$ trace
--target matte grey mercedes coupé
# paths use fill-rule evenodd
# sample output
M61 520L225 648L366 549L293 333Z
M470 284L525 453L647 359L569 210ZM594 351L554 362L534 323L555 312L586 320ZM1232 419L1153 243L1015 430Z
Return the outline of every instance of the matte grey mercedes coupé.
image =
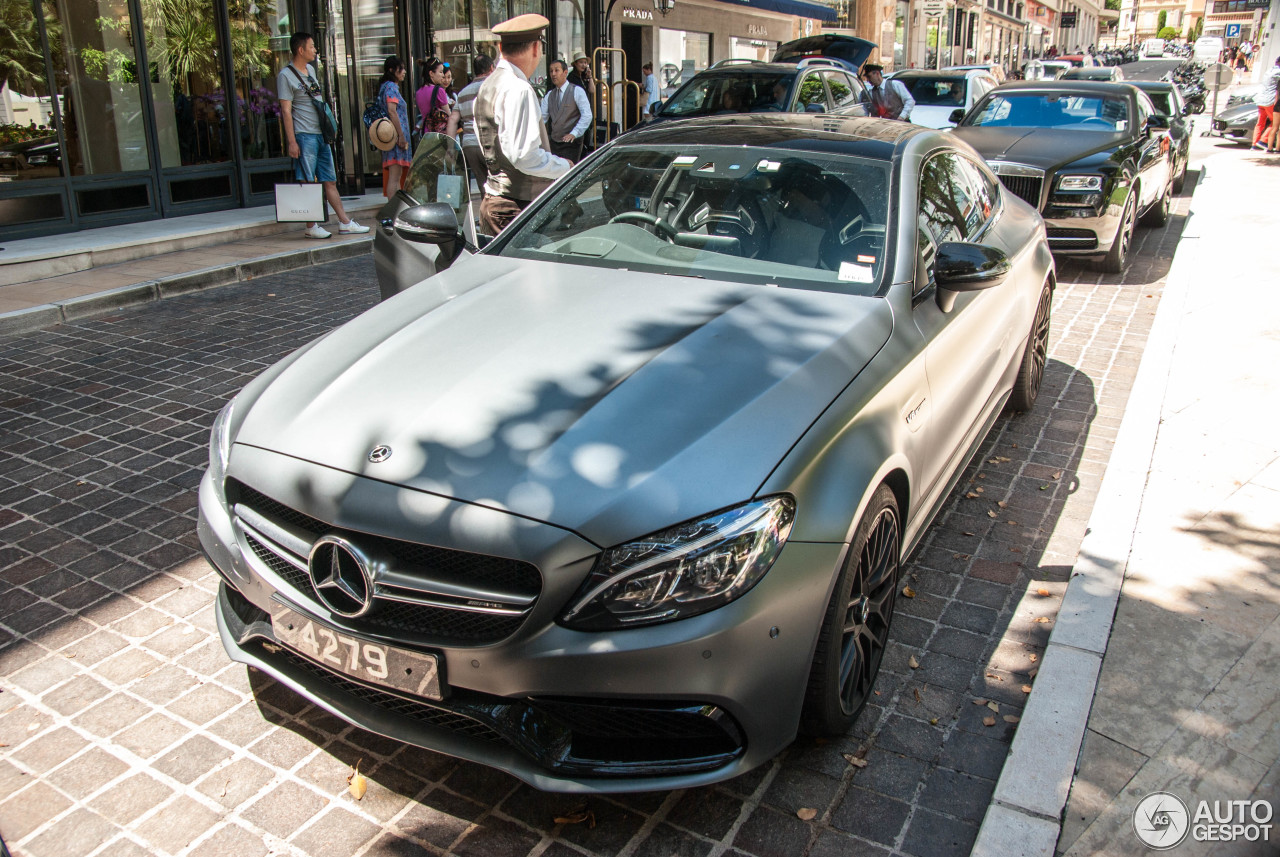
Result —
M385 217L397 243L431 247L450 266L292 354L248 385L217 418L200 496L200 541L223 580L215 610L225 649L349 722L389 737L504 769L538 788L563 791L657 790L733 778L768 760L803 733L843 734L872 692L901 585L899 570L1001 410L1031 408L1045 367L1054 270L1040 215L1006 190L974 151L951 135L892 121L800 115L741 115L667 124L635 132L577 165L481 252L461 246L453 175L443 203L402 193Z

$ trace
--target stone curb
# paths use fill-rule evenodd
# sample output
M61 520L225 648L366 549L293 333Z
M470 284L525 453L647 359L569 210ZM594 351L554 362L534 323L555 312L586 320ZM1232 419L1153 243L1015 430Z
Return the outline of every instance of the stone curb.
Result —
M1188 223L1178 244L1165 287L1088 526L1030 697L970 857L1053 857L1061 831L1062 820L1116 612L1149 471L1183 309L1197 265L1195 254L1200 235L1196 218L1207 200L1200 193L1210 176L1203 167L1192 198Z
M239 283L263 276L360 256L372 252L372 238L372 234L364 238L357 238L324 247L300 249L225 265L216 266L166 277L15 311L0 313L0 336L28 332L64 322L77 321L125 308L206 289Z

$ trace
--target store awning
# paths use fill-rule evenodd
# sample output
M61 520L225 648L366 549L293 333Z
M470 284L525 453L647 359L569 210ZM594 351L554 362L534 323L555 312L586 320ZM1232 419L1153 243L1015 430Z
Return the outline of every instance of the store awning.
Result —
M839 16L833 8L817 3L804 0L721 0L721 2L800 17L814 19L826 22L835 22Z

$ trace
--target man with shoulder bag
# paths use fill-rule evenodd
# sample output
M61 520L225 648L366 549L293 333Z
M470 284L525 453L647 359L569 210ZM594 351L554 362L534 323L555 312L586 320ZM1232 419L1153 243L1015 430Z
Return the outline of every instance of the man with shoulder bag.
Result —
M348 217L336 186L336 175L331 144L336 137L337 129L330 110L321 100L321 91L312 65L318 54L313 38L309 33L296 32L290 38L291 62L279 72L277 84L282 126L289 156L294 159L295 177L300 182L322 182L324 196L338 218L340 233L366 233L371 230ZM317 222L307 223L304 234L310 238L326 239L332 235Z

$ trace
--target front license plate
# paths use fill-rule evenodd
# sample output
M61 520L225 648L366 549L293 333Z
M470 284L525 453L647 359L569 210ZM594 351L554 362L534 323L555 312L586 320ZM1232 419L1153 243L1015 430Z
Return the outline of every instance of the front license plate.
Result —
M443 699L436 655L401 649L353 637L309 618L287 607L276 604L272 614L272 624L277 640L313 660L352 678L435 700Z

